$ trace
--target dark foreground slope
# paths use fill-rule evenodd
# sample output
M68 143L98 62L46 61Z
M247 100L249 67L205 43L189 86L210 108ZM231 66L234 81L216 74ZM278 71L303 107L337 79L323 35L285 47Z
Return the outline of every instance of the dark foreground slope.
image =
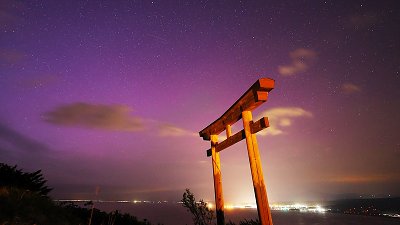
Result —
M89 219L91 225L109 224L130 225L149 225L148 221L140 221L135 217L128 214L122 214L117 211L109 213L92 208L90 204L86 207L80 207L71 203L61 204L53 201L48 195L52 188L46 187L46 182L40 170L33 172L25 172L17 168L17 166L10 166L6 164L0 163L0 224L7 225L15 224L26 225L36 224L47 225L64 225L89 224Z

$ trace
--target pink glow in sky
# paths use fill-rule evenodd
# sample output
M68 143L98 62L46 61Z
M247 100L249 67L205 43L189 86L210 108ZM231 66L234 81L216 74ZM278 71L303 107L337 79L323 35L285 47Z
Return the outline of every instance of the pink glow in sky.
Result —
M185 2L163 1L19 1L7 0L0 3L0 104L0 161L31 171L42 169L56 199L93 198L97 185L101 189L99 198L111 200L179 200L185 188L189 188L200 198L213 201L212 166L205 153L210 144L198 137L198 132L220 116L260 77L269 77L276 81L275 89L270 93L269 100L254 112L254 118L269 116L271 126L266 133L258 134L258 141L270 201L330 199L363 195L400 196L400 74L400 48L399 9L397 1L312 1L304 3L287 2L193 1ZM226 202L254 202L245 141L221 152L222 174ZM232 132L241 129L239 124Z

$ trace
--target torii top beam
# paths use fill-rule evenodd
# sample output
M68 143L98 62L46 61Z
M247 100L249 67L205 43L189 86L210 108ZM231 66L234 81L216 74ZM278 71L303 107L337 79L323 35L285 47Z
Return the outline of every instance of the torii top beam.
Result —
M242 111L251 111L267 100L268 94L274 87L275 80L268 78L261 78L255 82L236 102L219 118L201 131L199 133L200 137L201 137L205 140L210 140L210 135L217 135L226 129L226 125L231 125L241 119Z

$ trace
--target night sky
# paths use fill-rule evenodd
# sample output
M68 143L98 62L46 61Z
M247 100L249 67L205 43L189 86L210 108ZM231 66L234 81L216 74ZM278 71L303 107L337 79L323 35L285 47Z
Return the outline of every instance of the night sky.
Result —
M187 187L199 198L213 200L212 164L205 152L211 144L199 137L198 132L222 115L258 78L267 77L275 80L275 89L270 92L269 99L252 113L254 118L269 117L271 127L257 135L267 189L270 201L324 200L347 197L400 196L400 7L397 1L103 1L22 1L0 0L0 161L30 171L42 170L53 190L52 197L60 199L94 198L96 187L101 188L97 198L107 200L179 200ZM223 186L226 202L236 203L255 202L245 141L221 152ZM243 128L240 120L233 128L233 134Z

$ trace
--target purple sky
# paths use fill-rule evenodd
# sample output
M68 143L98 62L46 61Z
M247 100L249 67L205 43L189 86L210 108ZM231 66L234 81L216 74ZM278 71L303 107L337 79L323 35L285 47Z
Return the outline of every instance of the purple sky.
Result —
M397 1L300 1L248 2L226 1L26 1L2 0L0 4L0 161L31 171L42 169L51 186L55 188L51 194L56 198L92 198L97 185L101 190L98 198L113 200L179 200L185 188L190 188L200 199L213 200L212 166L205 153L210 143L201 139L197 133L224 113L258 78L265 77L275 79L276 85L267 102L254 111L254 119L269 116L271 127L257 136L269 198L273 201L300 200L319 200L361 195L400 196L400 27L399 6ZM223 185L226 203L254 202L253 191L246 149L244 141L221 152ZM232 130L236 132L242 129L240 121Z

